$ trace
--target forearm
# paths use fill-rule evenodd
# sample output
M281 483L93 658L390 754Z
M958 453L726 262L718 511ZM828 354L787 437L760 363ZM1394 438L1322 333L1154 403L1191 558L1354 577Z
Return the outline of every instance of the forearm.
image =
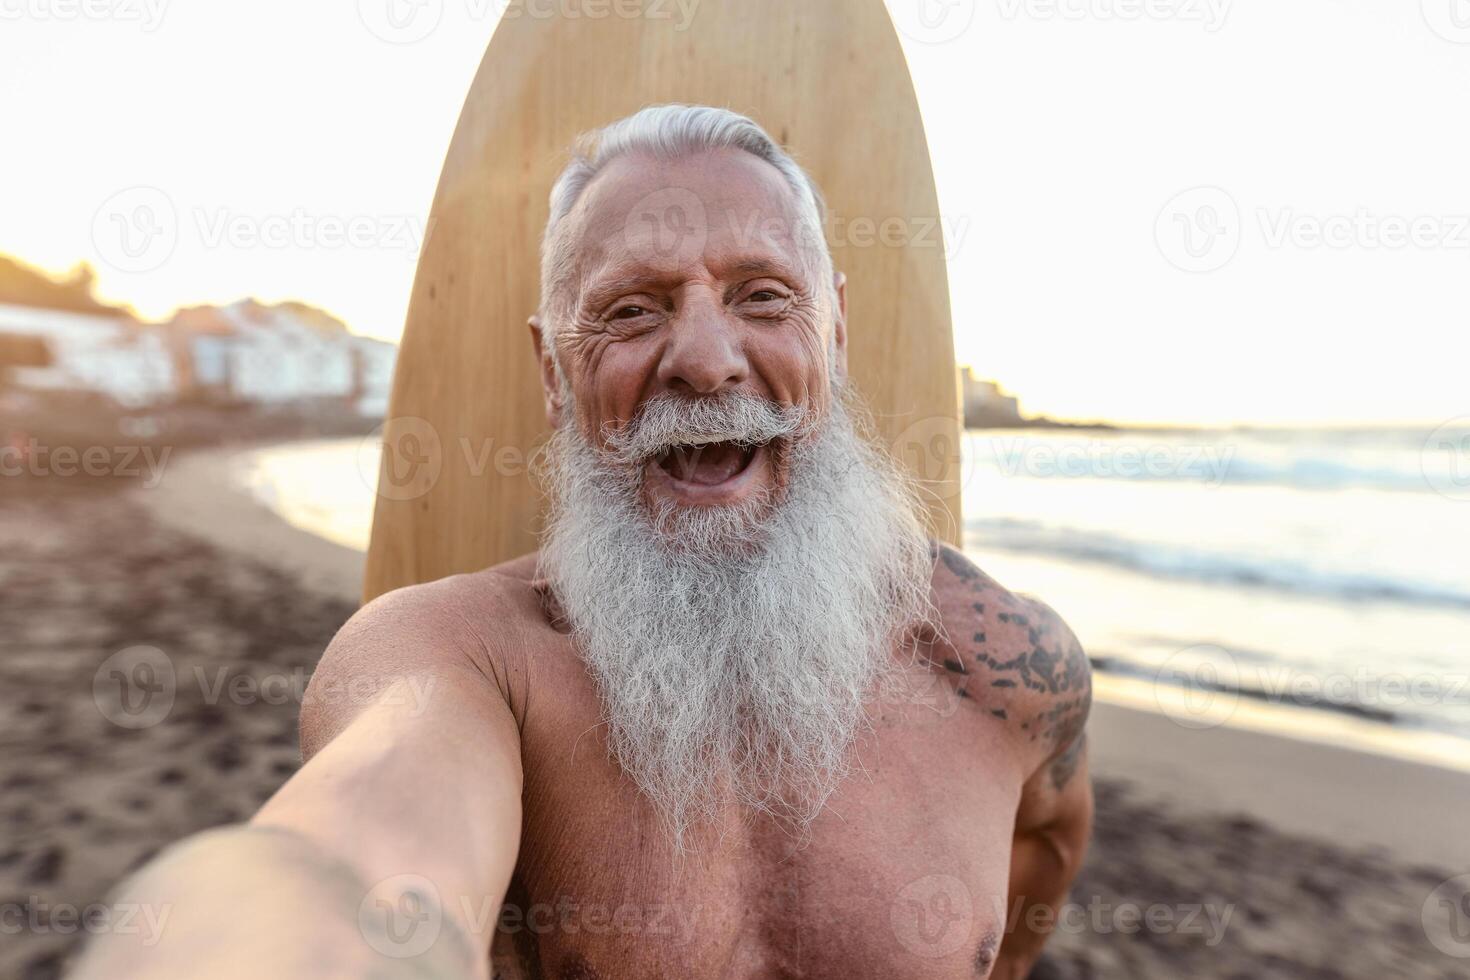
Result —
M483 975L484 965L455 922L428 899L371 888L351 866L305 838L284 830L242 826L207 832L175 845L125 883L114 902L137 912L132 921L148 926L99 934L90 942L72 975L73 980L236 980L254 980L265 975L280 980L314 980L326 976L371 976L385 980L417 978L472 978Z

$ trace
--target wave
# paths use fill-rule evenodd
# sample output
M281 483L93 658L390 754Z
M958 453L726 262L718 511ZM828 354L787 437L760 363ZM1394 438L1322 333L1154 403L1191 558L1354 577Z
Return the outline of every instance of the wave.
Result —
M1313 565L1276 554L1226 554L1175 543L1145 542L1097 531L1054 526L1022 519L973 519L965 522L972 547L1005 552L1047 556L1067 561L1108 566L1159 578L1238 588L1262 589L1346 601L1389 602L1470 610L1470 594L1434 584Z

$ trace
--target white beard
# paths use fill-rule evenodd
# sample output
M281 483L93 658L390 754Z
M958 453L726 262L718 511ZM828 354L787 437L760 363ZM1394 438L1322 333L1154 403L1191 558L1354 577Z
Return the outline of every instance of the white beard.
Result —
M599 452L573 422L554 435L545 463L552 508L540 562L601 694L612 754L654 806L679 847L689 826L715 817L732 802L774 815L803 833L850 769L849 750L866 717L865 704L893 670L905 631L930 621L932 557L915 495L891 457L858 433L851 409L840 400L818 426L748 396L698 400L663 398L650 403ZM690 441L701 435L758 443L781 434L790 477L780 500L760 499L745 507L651 510L644 496L638 456L665 443Z

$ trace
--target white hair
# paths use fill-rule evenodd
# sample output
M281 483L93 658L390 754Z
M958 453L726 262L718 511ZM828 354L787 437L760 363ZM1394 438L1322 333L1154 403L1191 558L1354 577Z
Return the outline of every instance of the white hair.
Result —
M800 838L850 769L853 744L868 719L867 705L900 679L911 632L934 620L929 591L932 558L911 482L890 456L863 434L861 409L846 392L819 424L751 395L733 392L711 400L672 398L649 403L610 451L596 449L577 425L563 425L554 435L544 462L553 504L539 559L602 698L609 747L682 850L685 832L697 824L715 824L726 805L774 814ZM774 436L788 455L790 478L779 501L760 499L748 507L650 509L642 491L641 468L627 459L669 442L716 437L751 444Z
M809 241L819 285L832 290L833 264L824 233L826 214L823 198L814 181L762 127L747 117L724 108L670 104L647 107L605 127L582 135L574 144L573 157L557 179L551 191L549 216L542 240L541 298L542 336L547 350L553 351L557 320L567 314L561 299L574 273L572 241L564 223L593 179L614 159L632 153L646 153L667 160L719 149L737 149L751 154L775 167L795 195L798 207L798 239Z

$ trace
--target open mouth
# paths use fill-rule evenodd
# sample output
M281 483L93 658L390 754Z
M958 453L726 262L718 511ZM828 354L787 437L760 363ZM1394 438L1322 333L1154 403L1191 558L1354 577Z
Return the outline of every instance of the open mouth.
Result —
M719 487L737 479L748 470L764 447L724 441L690 445L680 445L669 448L654 459L655 465L677 482L696 487Z

